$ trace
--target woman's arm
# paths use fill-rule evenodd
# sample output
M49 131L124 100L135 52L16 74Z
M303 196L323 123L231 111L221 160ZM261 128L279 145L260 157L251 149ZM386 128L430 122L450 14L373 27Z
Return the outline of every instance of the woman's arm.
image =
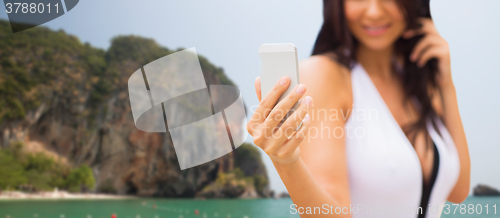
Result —
M310 96L314 99L314 104L310 106L308 111L310 122L304 135L300 136L304 125L294 137L302 138L292 150L290 144L275 145L281 149L274 149L266 141L259 138L256 142L271 158L295 205L291 208L291 212L301 213L301 217L350 217L349 204L349 194L348 179L344 137L339 132L344 130L345 119L349 116L352 99L350 95L350 78L348 72L344 71L335 63L325 57L317 56L301 62L300 67L301 76L300 80L307 88L305 95ZM260 86L258 78L256 84L257 95L260 96ZM300 154L296 159L291 155L289 160L286 156L287 154ZM336 214L334 209L338 207L337 212L342 211L346 214ZM332 134L336 128L338 138ZM258 135L255 131L251 135ZM333 113L338 113L336 118Z
M460 163L460 172L458 180L447 200L454 203L459 203L464 201L468 196L470 188L470 160L468 146L465 133L458 108L458 104L455 87L454 87L453 83L449 83L449 85L441 88L441 98L443 109L441 116L445 125L450 133L456 146L458 152Z
M350 75L347 69L341 67L336 63L323 56L315 56L301 62L300 70L301 74L300 81L308 87L307 95L311 96L315 100L310 112L312 122L309 128L309 137L300 144L301 160L292 166L274 164L295 204L302 207L320 207L324 204L332 205L335 213L335 207L343 208L349 218L350 216L348 208L350 203L346 154L345 145L345 131L344 126L352 106L352 94L350 84ZM301 217L309 217L304 215Z

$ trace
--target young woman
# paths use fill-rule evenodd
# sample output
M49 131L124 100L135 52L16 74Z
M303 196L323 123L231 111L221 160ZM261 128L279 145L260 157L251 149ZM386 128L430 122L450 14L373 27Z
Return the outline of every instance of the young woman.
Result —
M300 63L300 84L283 100L276 104L278 97L289 87L289 79L285 77L278 81L271 92L261 99L260 78L256 79L255 85L260 103L247 127L256 145L262 148L271 158L293 201L290 212L306 217L439 217L447 200L456 203L461 202L468 196L470 181L470 162L466 138L459 113L455 89L452 79L448 44L438 33L430 17L428 0L324 0L324 22L316 41L312 56ZM280 125L283 116L301 98L300 107ZM301 121L303 125L295 132Z

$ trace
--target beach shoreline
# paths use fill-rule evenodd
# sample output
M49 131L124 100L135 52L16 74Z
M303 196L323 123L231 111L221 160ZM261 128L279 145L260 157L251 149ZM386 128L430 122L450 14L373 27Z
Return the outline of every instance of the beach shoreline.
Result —
M53 199L58 200L81 200L90 199L88 200L94 199L111 200L116 199L114 200L131 199L135 199L139 198L135 196L123 195L104 194L88 193L71 193L64 191L57 191L41 192L31 193L15 191L0 191L0 200L49 200Z

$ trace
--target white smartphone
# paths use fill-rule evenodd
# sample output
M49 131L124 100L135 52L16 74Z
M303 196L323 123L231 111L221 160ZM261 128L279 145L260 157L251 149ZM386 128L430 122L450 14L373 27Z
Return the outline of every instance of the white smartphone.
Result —
M298 65L297 50L294 44L290 43L281 43L277 44L264 44L259 47L260 67L261 96L264 97L271 91L273 87L283 76L287 76L290 80L290 84L287 90L283 93L278 102L288 95L288 93L296 87L299 83L299 76ZM295 111L300 103L297 102L292 108L291 112Z

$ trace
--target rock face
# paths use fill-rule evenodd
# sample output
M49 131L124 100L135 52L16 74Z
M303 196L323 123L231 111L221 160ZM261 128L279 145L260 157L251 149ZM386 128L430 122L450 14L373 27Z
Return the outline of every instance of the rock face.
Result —
M243 145L235 151L218 159L181 172L169 133L149 133L140 131L134 126L127 88L127 82L130 75L141 66L175 51L159 46L154 40L133 36L120 36L113 39L110 48L106 51L94 48L87 44L83 44L75 37L59 31L38 27L18 33L11 34L8 22L0 21L0 121L0 149L15 141L22 141L28 149L41 150L59 157L74 165L87 164L92 167L96 181L95 192L100 192L146 196L179 197L192 197L199 196L210 197L269 196L269 191L267 174L256 147L252 145ZM206 84L232 84L221 69L209 63L207 59L199 56ZM224 175L233 175L235 171L241 171L239 178L227 179L223 185L229 187L223 189L213 188L212 194L206 194L209 188L216 186L216 179Z
M496 189L486 185L480 184L478 184L473 190L473 195L476 196L500 196L500 191L496 190Z

